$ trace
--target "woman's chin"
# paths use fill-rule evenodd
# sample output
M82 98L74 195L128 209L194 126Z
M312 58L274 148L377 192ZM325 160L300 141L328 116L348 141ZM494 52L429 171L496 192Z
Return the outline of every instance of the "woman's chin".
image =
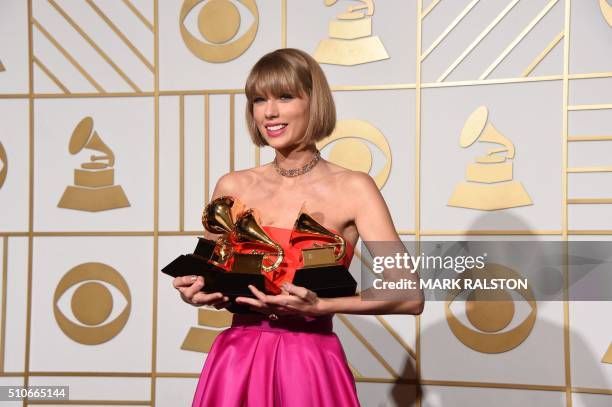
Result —
M283 149L287 148L291 146L291 144L285 137L279 136L281 137L267 137L266 140L269 146L275 149Z

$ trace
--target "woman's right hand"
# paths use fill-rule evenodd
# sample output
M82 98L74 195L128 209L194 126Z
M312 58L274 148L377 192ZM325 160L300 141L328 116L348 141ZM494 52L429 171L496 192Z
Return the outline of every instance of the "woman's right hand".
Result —
M218 309L225 308L230 304L229 300L230 299L219 292L213 293L206 293L201 291L205 283L203 276L185 276L183 277L176 277L173 281L173 285L179 292L182 299L187 303L194 306L200 306L204 305L209 306L213 306Z

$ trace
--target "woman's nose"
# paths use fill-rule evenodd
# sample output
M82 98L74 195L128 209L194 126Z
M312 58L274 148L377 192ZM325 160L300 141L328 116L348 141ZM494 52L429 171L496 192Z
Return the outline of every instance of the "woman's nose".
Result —
M266 103L266 108L264 113L266 118L270 119L278 116L278 109L276 103L273 101L268 101L267 105Z

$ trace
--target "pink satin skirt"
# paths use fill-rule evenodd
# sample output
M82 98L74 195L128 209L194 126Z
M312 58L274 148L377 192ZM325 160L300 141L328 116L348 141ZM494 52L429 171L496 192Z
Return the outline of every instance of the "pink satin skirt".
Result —
M244 407L290 406L295 407L328 406L332 407L359 406L354 379L347 364L346 357L337 336L332 332L332 316L317 318L294 318L282 317L277 321L271 321L264 316L235 314L231 327L220 334L215 341L207 358L198 383L192 406L197 407Z

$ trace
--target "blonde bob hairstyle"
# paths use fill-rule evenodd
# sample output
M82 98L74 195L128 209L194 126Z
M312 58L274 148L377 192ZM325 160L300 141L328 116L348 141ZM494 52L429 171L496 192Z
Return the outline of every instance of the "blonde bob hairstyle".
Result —
M245 90L247 99L246 108L246 122L251 137L255 145L264 146L268 144L258 129L253 114L253 104L256 97L280 97L285 94L309 98L309 119L304 139L308 144L317 142L331 134L336 124L336 114L335 107L328 83L319 65L310 55L303 51L291 48L284 48L266 54L254 65L246 81Z

